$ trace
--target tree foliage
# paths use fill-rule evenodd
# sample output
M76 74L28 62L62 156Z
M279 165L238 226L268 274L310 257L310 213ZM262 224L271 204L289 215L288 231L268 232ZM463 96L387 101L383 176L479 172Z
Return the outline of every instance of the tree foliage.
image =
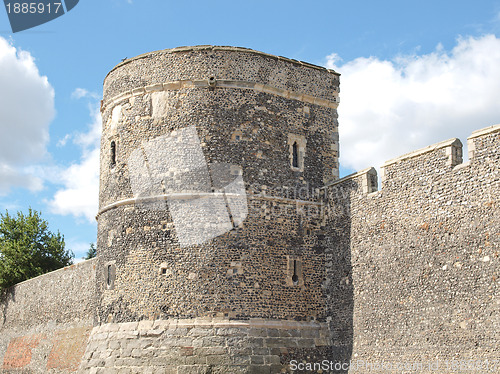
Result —
M27 215L19 211L16 216L11 216L7 210L5 214L0 214L0 289L4 289L20 282L63 267L73 263L74 254L69 250L65 249L64 237L58 232L54 234L48 230L48 222L41 218L41 213L30 209Z
M88 251L86 253L85 257L82 259L87 260L94 258L95 256L96 258L97 250L94 243L90 243L90 247Z

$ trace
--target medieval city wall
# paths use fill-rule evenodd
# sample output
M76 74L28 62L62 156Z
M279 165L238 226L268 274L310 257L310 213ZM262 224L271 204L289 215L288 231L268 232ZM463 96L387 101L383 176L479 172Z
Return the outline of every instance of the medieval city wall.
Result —
M386 162L382 172L382 188L377 191L377 179L375 169L371 168L342 179L329 185L326 190L328 204L327 227L331 237L330 253L350 253L351 271L342 270L337 277L341 286L353 285L353 361L371 363L423 363L421 372L436 372L435 365L439 364L439 373L465 372L463 360L473 360L475 364L484 364L482 371L492 370L499 356L498 341L500 328L499 267L500 229L498 198L500 194L500 124L474 132L468 140L469 161L462 164L462 146L458 138L442 142ZM333 287L338 287L333 276L329 276ZM331 274L339 273L339 269L331 268Z
M468 138L469 161L463 162L462 145L459 139L450 139L390 160L383 165L380 191L373 167L338 180L338 74L320 67L243 48L200 46L153 52L126 60L110 71L104 83L103 126L101 145L97 258L19 284L10 289L0 304L0 371L7 373L216 373L220 374L293 372L291 362L341 364L333 372L347 372L346 364L351 362L351 372L467 372L462 360L473 360L477 372L494 372L498 362L499 300L498 281L500 229L498 198L500 191L500 125L476 131Z
M22 282L8 289L0 304L0 373L67 373L76 371L83 357L93 325L96 303L95 282L96 260L92 259Z

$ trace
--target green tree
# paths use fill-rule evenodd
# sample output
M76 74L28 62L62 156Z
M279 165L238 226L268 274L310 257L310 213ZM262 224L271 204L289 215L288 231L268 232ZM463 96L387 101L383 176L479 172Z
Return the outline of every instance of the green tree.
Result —
M92 258L96 257L96 248L94 243L90 243L90 247L88 251L86 253L85 257L83 257L84 260L88 260Z
M48 230L48 222L41 218L41 213L30 209L27 215L19 211L16 216L10 216L7 210L5 214L0 214L0 289L4 289L20 282L63 267L73 263L74 254L69 250L65 249L64 237L58 232L54 234Z

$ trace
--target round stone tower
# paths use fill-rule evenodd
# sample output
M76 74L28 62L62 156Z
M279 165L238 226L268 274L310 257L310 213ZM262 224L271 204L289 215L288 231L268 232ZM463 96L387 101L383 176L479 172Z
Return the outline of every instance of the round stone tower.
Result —
M337 115L339 75L333 71L306 63L242 48L206 46L171 49L144 54L120 63L105 77L102 107L103 128L101 144L98 228L98 295L97 323L110 341L120 340L121 356L91 364L116 369L127 365L119 360L127 346L136 367L165 368L172 372L273 373L286 370L291 360L325 356L333 344L325 288L325 241L321 229L324 218L319 188L338 177L338 132ZM145 344L112 332L131 333Z

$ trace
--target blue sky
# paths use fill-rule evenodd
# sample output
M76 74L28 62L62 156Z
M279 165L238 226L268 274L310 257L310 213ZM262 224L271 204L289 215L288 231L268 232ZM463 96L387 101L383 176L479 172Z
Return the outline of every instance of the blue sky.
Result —
M380 166L384 160L447 138L458 137L465 143L467 135L474 130L500 122L500 1L335 1L210 1L124 0L80 0L79 4L69 13L49 23L15 34L11 34L6 12L0 8L0 207L0 211L26 210L29 206L42 212L54 231L59 230L65 235L67 244L79 259L96 237L96 224L92 217L97 209L97 148L100 124L98 110L103 80L108 71L122 59L150 51L180 46L205 44L241 46L334 68L341 73L341 105L339 109L342 175L369 166Z

